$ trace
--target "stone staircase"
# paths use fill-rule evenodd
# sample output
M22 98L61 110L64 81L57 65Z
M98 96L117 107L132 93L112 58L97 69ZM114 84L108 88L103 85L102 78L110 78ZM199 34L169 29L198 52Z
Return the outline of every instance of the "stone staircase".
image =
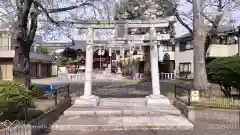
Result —
M157 106L153 106L149 107L145 105L145 98L103 98L97 107L79 107L73 106L68 109L64 113L57 122L53 124L52 129L54 131L69 131L73 130L76 131L109 130L117 130L140 129L173 130L192 130L193 126L186 118L182 116L180 111L173 106L168 104L159 105Z

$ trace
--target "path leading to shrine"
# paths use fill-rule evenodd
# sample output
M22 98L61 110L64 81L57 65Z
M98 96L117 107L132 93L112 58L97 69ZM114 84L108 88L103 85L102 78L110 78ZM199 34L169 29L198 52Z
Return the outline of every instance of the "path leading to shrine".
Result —
M74 131L67 130L63 131L57 130L52 130L48 135L67 135L65 134L72 135L177 135L217 135L224 135L228 134L235 135L239 135L240 133L239 127L236 129L215 129L211 128L210 129L211 125L215 125L232 124L240 124L238 123L229 123L229 121L211 120L199 120L194 123L194 129L190 131L183 131L177 130L169 131L157 130L159 131L153 130L143 130L135 129L137 130L117 131L89 131L85 132L73 130ZM110 82L107 78L105 79L93 80L93 94L103 98L115 97L122 98L143 98L148 95L152 93L151 86L151 82L143 82L139 83L134 81L125 80L113 81ZM71 95L73 99L78 97L83 94L84 90L84 82L71 82ZM161 93L169 97L173 96L174 88L171 82L160 82L161 89ZM60 82L55 78L49 79L35 80L32 82L43 84L52 84L63 85L69 82ZM64 117L64 119L62 115L62 117L65 123L72 121L73 122L83 121L84 122L87 117L84 118L80 116L72 116ZM124 100L129 103L128 100ZM158 112L162 110L158 109ZM132 119L136 119L133 116ZM129 111L128 109L124 112ZM140 119L144 119L143 117ZM144 111L141 112L144 113ZM93 109L92 112L93 114ZM106 118L105 121L106 123Z
M172 105L168 104L146 105L145 97L152 93L151 84L150 82L138 82L124 79L116 75L110 75L106 76L96 75L96 79L93 80L92 94L100 97L100 101L98 106L87 106L75 104L64 112L64 113L59 119L52 127L52 131L65 130L69 131L74 130L80 131L103 130L118 130L141 129L166 129L191 130L193 126L186 118L182 116L181 112ZM81 82L75 82L71 84L71 96L73 101L83 95L84 90L84 84ZM57 85L62 85L62 83Z

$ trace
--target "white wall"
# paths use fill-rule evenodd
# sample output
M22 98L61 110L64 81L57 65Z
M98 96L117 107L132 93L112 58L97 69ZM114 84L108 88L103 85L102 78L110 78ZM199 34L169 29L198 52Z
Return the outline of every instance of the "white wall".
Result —
M175 71L178 75L179 71L179 63L181 63L190 62L191 64L191 73L195 72L194 71L193 60L193 49L191 50L186 50L182 52L180 52L179 48L179 44L177 43L175 47Z
M15 54L15 51L13 50L0 50L0 58L13 58Z
M212 44L209 48L207 52L208 53L208 57L226 57L236 55L238 52L238 46L237 44L231 45L226 45L216 44Z
M207 52L209 53L208 56L209 57L227 57L235 55L238 53L238 46L237 44L233 45L224 45L214 44L210 46ZM182 52L179 51L179 44L177 43L175 47L175 71L178 75L179 71L179 63L190 62L191 64L191 73L195 72L194 71L193 58L193 49L191 50L186 50Z
M237 54L238 52L238 44L234 44L236 45L229 45L228 48L228 56L233 56Z

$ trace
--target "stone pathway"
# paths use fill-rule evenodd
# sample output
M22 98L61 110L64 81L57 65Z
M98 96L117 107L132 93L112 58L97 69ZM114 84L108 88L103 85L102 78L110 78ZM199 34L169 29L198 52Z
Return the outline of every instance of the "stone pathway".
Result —
M102 132L96 131L83 132L75 131L53 131L47 135L239 135L240 133L239 129L237 130L216 130L204 129L206 130L200 129L195 129L197 130L188 131L180 130L182 131L176 130L171 131L157 130L136 130L118 131L100 131Z
M52 127L53 131L63 130L72 131L70 130L79 131L87 131L98 130L103 131L108 130L112 131L113 130L148 129L167 130L190 130L194 127L187 119L182 116L180 111L171 105L163 105L153 106L149 107L145 105L145 98L104 98L101 99L98 107L75 107L73 106L64 112L64 114Z
M84 131L86 132L78 131L74 131L67 130L63 131L57 130L53 130L47 135L106 135L228 135L226 134L235 135L239 135L240 131L239 122L235 124L232 120L230 124L228 121L213 120L215 121L203 119L205 120L198 119L194 124L194 129L191 131L185 131L175 130L171 131L159 130L153 130L147 129L143 130L137 129L133 130L115 131ZM127 97L131 98L136 97L144 98L147 95L151 94L151 82L141 82L141 83L134 81L128 81L124 80L108 82L109 81L99 80L100 81L93 80L93 91L94 95L105 98L114 97L120 98ZM83 94L84 85L83 82L75 82L71 84L71 91L73 99ZM161 81L161 93L167 95L174 96L173 91L174 93L174 87L170 81L165 82ZM80 115L82 116L69 116L64 118L74 121L83 119L83 117L87 118L88 116ZM233 129L228 129L220 128L222 129L216 128L224 125L237 125L237 127ZM43 81L40 83L50 83L49 79L40 79ZM97 114L98 110L96 109L89 112ZM60 85L64 82L57 81L58 85ZM216 129L210 127L215 125ZM107 117L112 117L115 115L110 115ZM66 120L65 123L66 125L69 120ZM145 113L150 111L141 111ZM104 117L99 115L95 117ZM125 104L127 105L128 99ZM161 108L157 110L162 110ZM146 117L145 115L141 117Z
M31 79L32 83L35 84L53 84L57 85L61 84L76 83L83 83L84 81L84 79L77 80L78 81L68 81L67 78L63 79L61 79L57 77L52 77L50 78L35 79ZM105 74L93 73L93 78L92 78L94 82L101 82L105 81L112 82L120 81L124 79L125 78L118 74L109 74L111 73ZM84 77L84 73L79 74L83 76L83 79Z

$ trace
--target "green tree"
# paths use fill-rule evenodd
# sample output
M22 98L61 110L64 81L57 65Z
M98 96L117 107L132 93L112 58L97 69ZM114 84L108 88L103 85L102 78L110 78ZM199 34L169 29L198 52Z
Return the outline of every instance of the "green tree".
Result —
M225 95L226 96L231 96L231 89L229 89L229 85L230 86L239 90L240 90L240 56L235 56L231 57L217 58L207 65L207 68L208 78L210 82L223 85L225 88L226 89L221 89Z
M41 44L38 48L40 52L45 53L43 54L48 54L49 52L49 50L47 46L42 45Z

